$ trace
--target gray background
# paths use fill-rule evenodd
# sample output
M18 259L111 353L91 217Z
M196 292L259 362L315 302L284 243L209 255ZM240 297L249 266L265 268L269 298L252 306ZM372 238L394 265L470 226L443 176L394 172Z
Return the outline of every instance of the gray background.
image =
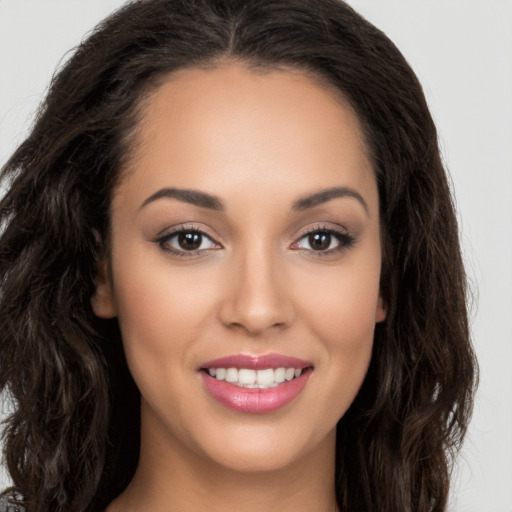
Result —
M387 33L401 50L419 75L439 129L444 157L450 170L456 195L468 273L477 299L473 308L473 336L481 367L481 380L474 417L465 446L457 464L450 509L455 512L512 512L512 271L512 56L512 0L349 0L350 4ZM34 112L56 67L64 56L100 19L122 4L122 0L0 0L0 164L4 163L10 153L27 132ZM0 473L0 488L8 484L7 476Z

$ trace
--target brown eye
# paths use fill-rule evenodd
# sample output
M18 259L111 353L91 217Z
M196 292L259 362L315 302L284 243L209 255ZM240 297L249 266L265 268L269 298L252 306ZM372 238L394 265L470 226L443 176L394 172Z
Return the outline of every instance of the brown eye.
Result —
M308 241L311 249L318 251L324 251L329 249L331 245L331 238L332 238L330 233L321 232L313 233L308 236Z
M181 229L165 235L156 240L157 243L164 251L173 253L177 255L184 256L186 255L191 256L197 255L203 251L222 248L221 246L215 242L207 235L200 231L193 229Z
M319 255L331 255L335 253L350 249L353 245L355 241L354 237L346 233L327 228L311 230L308 234L307 232L292 245L292 249L298 250L296 249L307 251Z
M183 233L180 233L177 238L178 243L180 248L186 251L190 251L197 250L201 246L202 240L202 234L195 232L187 232Z

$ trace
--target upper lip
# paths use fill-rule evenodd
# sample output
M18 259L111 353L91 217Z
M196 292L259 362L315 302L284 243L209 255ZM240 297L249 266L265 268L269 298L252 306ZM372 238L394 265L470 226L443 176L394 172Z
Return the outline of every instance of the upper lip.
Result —
M307 367L313 366L312 362L293 357L275 353L259 355L237 354L216 359L203 363L199 369L224 368L237 368L252 369L256 370L273 368L274 369L282 367L287 368L303 369Z

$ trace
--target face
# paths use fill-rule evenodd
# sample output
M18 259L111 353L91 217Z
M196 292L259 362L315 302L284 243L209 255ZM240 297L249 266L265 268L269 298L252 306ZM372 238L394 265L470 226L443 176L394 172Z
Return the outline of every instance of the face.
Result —
M110 272L100 274L92 308L99 317L118 317L129 367L142 394L142 446L242 471L275 469L297 462L308 454L334 452L335 427L357 394L367 371L371 355L375 323L386 316L379 295L381 254L376 180L365 152L359 121L347 103L333 91L294 71L273 71L258 74L239 65L227 64L213 69L191 69L174 73L148 100L138 129L136 147L112 200Z

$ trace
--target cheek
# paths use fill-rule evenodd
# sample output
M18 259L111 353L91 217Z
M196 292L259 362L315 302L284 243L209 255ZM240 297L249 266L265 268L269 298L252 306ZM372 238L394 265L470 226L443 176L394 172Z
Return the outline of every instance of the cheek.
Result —
M189 363L193 347L210 315L214 293L208 282L201 278L192 279L189 271L173 272L162 257L152 259L149 252L138 258L135 250L128 259L115 262L114 294L126 356L132 373L142 391L145 383L160 378L165 382L169 381L171 372L175 375L183 372Z
M325 399L320 414L330 415L335 422L344 414L357 394L367 372L372 353L376 315L379 305L379 260L366 266L349 266L334 273L317 273L314 283L297 290L303 298L300 316L313 332L313 337L319 345L320 359L318 365L318 373L326 376Z
M375 257L375 261L342 267L332 272L317 272L313 281L303 285L298 281L303 299L302 303L301 314L308 318L310 323L324 341L334 347L358 350L359 345L372 341L374 328L380 305L379 296L380 260Z
M311 324L315 330L316 337L322 341L326 350L326 363L332 371L332 379L340 379L345 387L351 387L358 388L363 379L368 367L372 351L375 325L375 312L377 297L372 293L363 294L361 288L356 292L341 285L337 290L338 294L331 294L332 300L318 299L315 318L311 320Z

